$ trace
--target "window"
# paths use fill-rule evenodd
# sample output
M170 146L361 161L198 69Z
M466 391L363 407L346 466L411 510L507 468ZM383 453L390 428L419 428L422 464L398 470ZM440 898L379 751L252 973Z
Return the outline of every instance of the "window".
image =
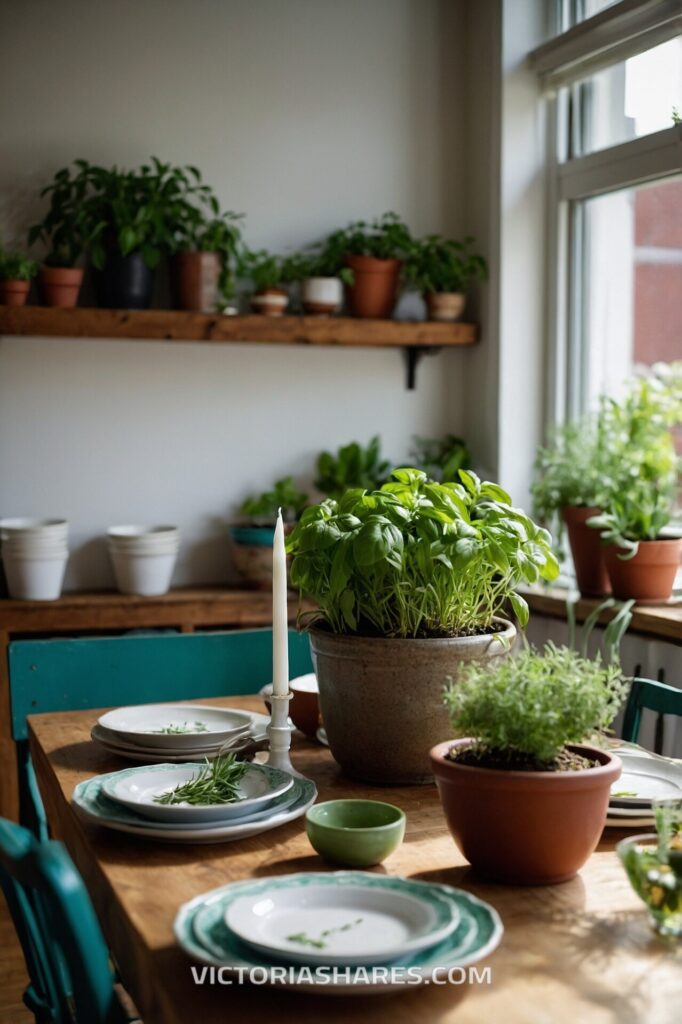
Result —
M559 23L567 29L530 55L548 99L548 320L551 362L548 417L559 421L593 406L598 393L615 393L636 368L662 360L682 359L682 126L675 123L674 108L682 108L682 4L677 0L605 2L601 0L567 0L561 6Z

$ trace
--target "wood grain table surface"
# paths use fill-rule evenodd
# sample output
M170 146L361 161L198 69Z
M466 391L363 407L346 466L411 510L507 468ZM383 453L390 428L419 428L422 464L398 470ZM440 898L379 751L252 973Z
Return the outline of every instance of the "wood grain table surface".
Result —
M330 996L294 993L252 985L203 987L194 983L188 958L174 943L172 924L181 903L232 880L306 871L332 870L312 851L301 819L260 836L227 844L200 846L165 845L85 824L75 815L69 800L76 784L93 775L127 766L90 741L90 729L100 712L91 710L30 717L30 744L52 831L65 842L87 885L114 958L146 1024L223 1024L227 1020L258 1024L295 1021L299 1024L332 1024L359 1019L370 1024L536 1024L678 1024L682 1017L682 945L671 946L651 932L644 907L631 889L613 847L625 833L607 829L596 852L576 878L559 886L526 888L497 885L477 879L456 848L446 828L435 786L388 788L366 786L343 779L328 750L295 733L291 759L298 769L317 783L320 800L351 796L389 800L407 811L405 843L376 871L458 886L487 900L499 911L506 929L501 945L480 967L490 965L490 984L434 985L378 996ZM258 700L254 697L207 701L262 711Z

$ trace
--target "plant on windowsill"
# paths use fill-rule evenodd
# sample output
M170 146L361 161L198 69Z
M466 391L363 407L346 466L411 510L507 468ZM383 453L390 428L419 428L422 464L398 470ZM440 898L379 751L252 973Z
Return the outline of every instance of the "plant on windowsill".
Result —
M572 878L595 849L604 825L611 786L621 774L620 760L593 742L611 723L628 690L619 668L548 643L541 652L528 647L515 657L499 660L493 665L468 665L446 691L445 701L456 738L436 745L429 754L445 815L454 840L472 866L487 877L516 884L552 884Z
M24 254L16 252L12 253L6 252L0 245L0 304L16 306L22 306L26 304L30 288L31 279L36 275L38 268L37 263Z
M514 591L518 584L556 578L558 569L549 534L511 504L509 496L495 483L481 483L474 474L461 470L459 483L434 484L419 470L408 468L394 470L391 480L379 490L350 489L338 501L328 499L305 510L289 538L292 583L320 609L307 620L319 686L322 713L332 754L348 775L375 783L430 782L427 752L447 730L447 717L442 702L443 681L473 659L489 664L507 655L517 630L501 616L509 606L523 627L528 619L527 603Z
M466 293L473 280L487 280L488 270L485 259L473 251L474 239L468 236L461 241L446 239L438 235L431 235L413 242L405 267L406 282L423 296L429 320L451 322L457 320L464 310L466 302Z
M272 586L272 547L278 511L281 507L286 532L290 530L309 502L308 495L297 487L292 477L288 476L275 482L271 489L255 496L250 496L244 500L240 508L241 517L239 522L230 527L231 552L234 565L244 582L258 589L270 590Z
M254 312L269 316L282 316L286 310L289 303L289 295L286 285L295 279L295 264L292 260L270 253L266 250L254 251L245 248L240 257L238 267L239 276L251 281L253 285L253 293L249 301Z
M315 481L316 488L327 497L338 500L349 490L356 488L372 491L377 490L387 481L390 469L390 463L381 457L381 438L376 434L365 447L355 441L341 447L335 454L327 451L320 452L317 462L317 477Z
M348 300L352 315L367 318L391 318L397 299L402 265L413 244L409 229L394 212L388 212L371 222L357 221L329 236L325 244L326 252L350 268L353 274L353 282L348 289Z

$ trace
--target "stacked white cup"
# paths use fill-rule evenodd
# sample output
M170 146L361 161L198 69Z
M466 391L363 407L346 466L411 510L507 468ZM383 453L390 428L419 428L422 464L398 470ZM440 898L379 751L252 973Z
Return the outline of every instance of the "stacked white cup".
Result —
M55 600L60 596L68 557L68 521L60 519L4 518L0 522L0 539L2 543L2 558L10 597L23 600Z
M149 596L161 595L168 591L180 544L180 535L178 527L161 525L157 526L123 525L108 529L108 544L118 588L121 593Z

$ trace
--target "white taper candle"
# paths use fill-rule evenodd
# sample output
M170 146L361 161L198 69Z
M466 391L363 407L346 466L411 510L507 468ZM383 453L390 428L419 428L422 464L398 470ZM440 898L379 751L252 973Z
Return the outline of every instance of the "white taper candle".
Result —
M273 694L284 695L288 693L289 687L288 638L287 564L286 559L284 525L280 508L278 514L273 545Z

